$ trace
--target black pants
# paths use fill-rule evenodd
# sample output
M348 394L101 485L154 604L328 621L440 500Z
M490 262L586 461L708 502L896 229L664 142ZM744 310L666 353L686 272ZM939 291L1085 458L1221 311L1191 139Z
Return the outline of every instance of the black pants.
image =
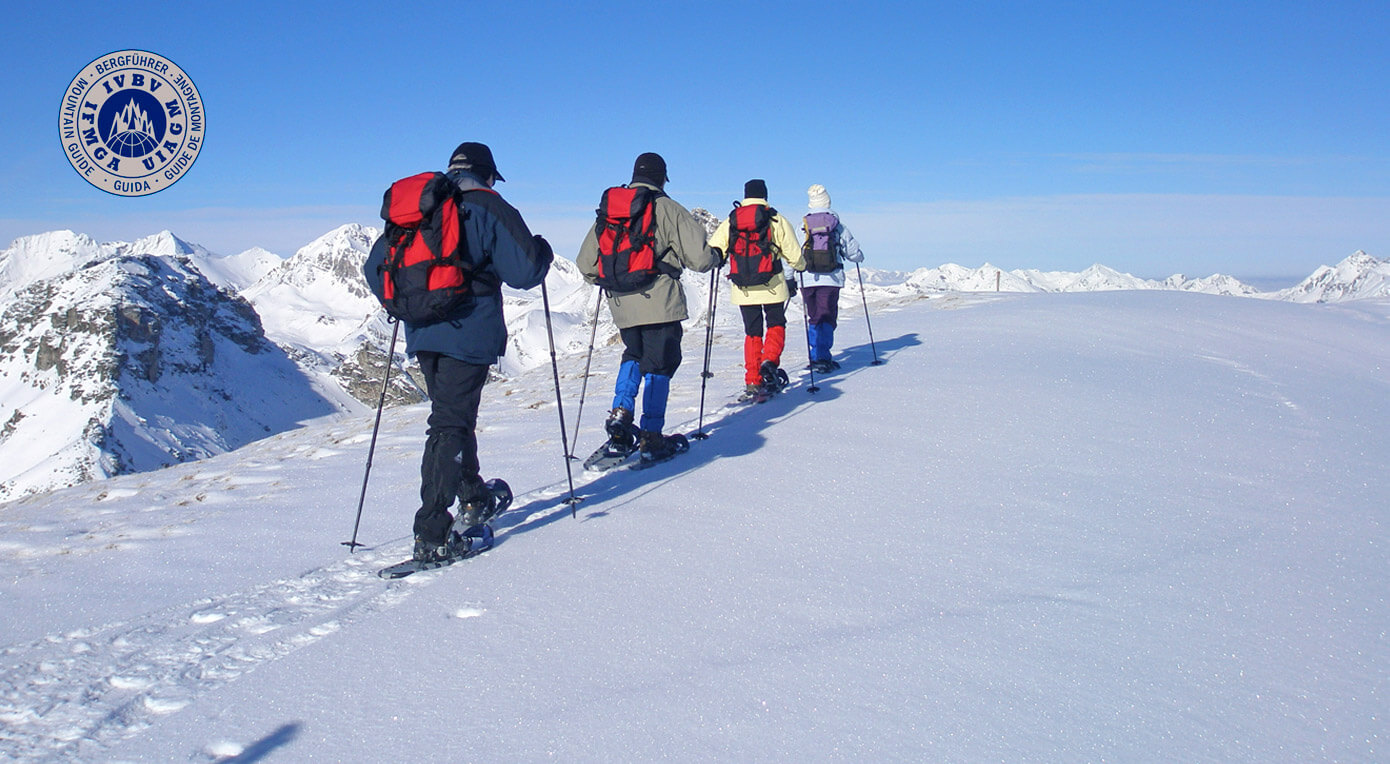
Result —
M464 501L473 499L485 490L480 476L475 430L483 385L486 381L489 366L470 363L443 354L423 351L416 354L424 375L431 405L426 442L421 464L421 506L414 519L414 534L431 543L443 543L453 519L448 510L457 497Z
M674 375L682 360L681 342L683 331L681 321L642 325L619 330L625 346L622 361L638 361L642 375L651 374L670 377Z
M746 336L762 337L765 333L764 324L764 316L766 316L766 327L786 326L785 303L771 303L767 304L745 305L739 306L745 329Z

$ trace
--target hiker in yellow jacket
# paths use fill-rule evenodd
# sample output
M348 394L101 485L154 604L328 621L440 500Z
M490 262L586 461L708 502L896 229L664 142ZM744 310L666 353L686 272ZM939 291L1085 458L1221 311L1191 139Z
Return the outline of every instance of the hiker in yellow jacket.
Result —
M766 182L754 178L745 184L743 199L710 237L709 244L723 251L728 261L732 301L741 311L745 329L745 398L774 393L786 384L787 377L779 366L786 341L786 306L795 291L795 283L781 264L786 262L796 271L804 270L805 264L793 225L768 205Z

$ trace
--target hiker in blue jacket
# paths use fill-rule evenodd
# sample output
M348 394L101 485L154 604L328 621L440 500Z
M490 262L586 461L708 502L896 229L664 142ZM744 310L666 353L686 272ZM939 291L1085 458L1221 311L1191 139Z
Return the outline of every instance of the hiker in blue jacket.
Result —
M552 247L539 235L533 236L519 213L492 188L502 179L488 145L465 141L453 152L446 175L462 191L459 206L473 295L447 320L421 325L405 323L406 352L418 360L432 405L421 466L421 505L414 518L415 560L430 561L448 557L447 536L454 519L448 511L457 497L461 516L486 517L494 499L480 476L476 435L477 415L488 370L505 352L507 336L501 291L502 283L517 289L531 289L542 283L553 259ZM368 285L380 300L384 295L382 268L389 250L384 235L375 243L363 269Z

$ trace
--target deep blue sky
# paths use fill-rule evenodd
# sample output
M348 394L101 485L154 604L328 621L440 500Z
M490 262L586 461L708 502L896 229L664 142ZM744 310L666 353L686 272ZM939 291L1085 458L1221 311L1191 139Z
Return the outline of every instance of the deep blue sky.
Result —
M342 222L375 223L381 192L394 178L441 166L462 139L489 142L508 181L498 187L559 250L572 257L604 186L627 182L635 155L658 150L669 162L673 198L723 215L750 177L766 178L774 207L800 213L810 183L823 183L875 266L903 269L947 263L1073 271L1098 262L1140 275L1302 276L1357 249L1390 258L1390 57L1384 53L1390 2L1207 2L731 3L401 3L49 4L33 6L7 26L1 49L7 113L0 125L0 247L16 236L68 227L108 241L166 230L228 255L258 245L285 255ZM92 188L67 165L57 134L59 103L66 85L90 60L120 49L146 49L168 56L193 77L207 105L207 141L195 167L173 187L147 198L118 198Z

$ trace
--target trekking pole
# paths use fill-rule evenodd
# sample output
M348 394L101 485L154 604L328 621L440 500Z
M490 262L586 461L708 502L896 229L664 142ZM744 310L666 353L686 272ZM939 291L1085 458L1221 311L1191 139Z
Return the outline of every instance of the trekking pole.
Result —
M855 262L856 270L861 291L861 300L865 309L866 323L871 343L871 348L874 356L874 360L871 365L877 366L883 363L877 356L872 330L862 276L862 272L858 262Z
M350 547L350 553L354 553L357 546L364 546L356 541L358 534L373 457L391 371L394 361L394 351L401 322L388 316L388 322L392 323L394 327L389 346L381 391L380 395L366 463L366 467L355 520L352 540L340 543Z
M588 348L586 363L576 421L574 437L574 442L578 444L579 438L580 423L585 402L596 335L596 328L603 297L602 287L596 287L597 297L591 329L591 336ZM578 459L566 447L566 458L570 460Z
M546 323L557 402L557 407L562 438L562 446L565 456L565 464L569 488L569 498L564 502L571 506L572 517L577 517L575 506L579 501L575 494L572 472L570 464L568 438L564 418L557 359L550 308L546 283L542 280L541 285Z
M709 370L712 356L712 340L714 329L714 322L717 305L717 275L723 269L721 265L711 271L711 282L709 308L707 312L707 328L703 371L701 375L702 379L699 416L697 431L689 437L698 440L708 439L709 435L703 432L703 418L707 381L714 376Z
M810 330L809 329L809 312L806 307L807 301L804 284L804 274L798 273L799 286L803 300L803 322L805 327L806 341L806 346L808 350L808 357L810 377L810 386L807 392L813 394L819 391L820 388L815 384L815 378L814 359L812 355Z

